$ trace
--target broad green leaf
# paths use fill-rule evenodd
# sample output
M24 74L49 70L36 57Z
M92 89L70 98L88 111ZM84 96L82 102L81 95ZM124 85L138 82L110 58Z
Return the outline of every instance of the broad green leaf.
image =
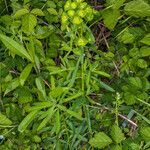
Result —
M30 73L33 66L32 64L28 64L25 68L21 73L19 78L20 80L20 84L23 86L26 80Z
M125 44L129 44L134 42L135 38L135 36L131 33L129 29L128 28L122 32L118 37L118 39L119 41L124 43Z
M39 125L37 129L37 131L38 131L45 127L48 122L48 120L49 122L51 118L56 110L55 108L54 110L55 106L52 107L47 110L47 112L48 114L44 120L43 118L43 120Z
M59 97L64 93L68 92L69 88L65 87L57 87L53 89L49 94L49 96L52 96L54 98L58 98Z
M110 133L113 140L118 144L122 142L125 138L123 132L122 134L122 130L116 125L113 125L111 129L111 133Z
M37 24L37 20L36 16L33 16L35 15L28 13L30 14L26 14L22 19L22 29L24 33L31 34L34 32L34 28Z
M32 62L34 61L32 59L24 47L20 44L13 40L13 39L6 36L2 34L0 34L0 39L9 50L14 54L16 54L27 59Z
M127 92L125 92L124 95L124 100L127 105L131 105L135 104L136 100L135 96L131 93Z
M43 94L44 98L46 98L46 95L45 86L43 81L40 77L35 79L36 85L39 91Z
M129 145L131 150L141 150L141 148L139 147L142 147L138 144L136 143L132 143Z
M16 19L20 18L26 14L29 13L29 10L24 8L19 10L13 15L14 20L15 19Z
M138 59L137 64L138 67L143 68L147 68L148 66L147 62L143 59Z
M28 126L33 120L36 115L38 114L38 110L35 110L31 112L22 120L23 121L19 124L18 129L19 132L24 132Z
M4 115L0 113L0 125L8 125L8 126L12 124L12 121L9 119Z
M140 55L143 57L145 57L150 56L150 47L146 46L142 46L144 47L141 47L140 51Z
M71 97L68 97L62 100L62 103L68 102L79 97L83 95L83 93L81 92L79 92L75 94L70 96Z
M37 8L36 8L32 10L31 13L38 16L44 16L44 14L42 10Z
M146 35L145 37L140 41L142 43L150 46L150 33ZM150 51L150 50L149 50ZM149 53L150 53L150 52Z
M140 133L144 140L146 141L150 141L150 133L149 135L150 131L150 127L148 126L141 128Z
M108 136L103 132L98 132L100 133L96 133L93 138L90 139L89 142L92 147L102 149L111 144L112 142L111 138Z
M55 10L57 9L52 8L48 8L47 11L52 15L58 15L57 11Z
M4 94L5 95L17 88L20 84L19 80L20 79L16 78L14 79L9 83L8 84Z
M122 147L119 145L112 145L111 148L111 150L122 150Z
M92 72L101 76L103 76L109 78L112 76L106 73L107 72L99 71L94 71Z
M102 15L104 22L104 23L108 29L112 30L112 28L113 30L116 25L120 16L120 11L119 10L115 10L110 8L111 9L107 9L103 11Z
M142 89L142 82L140 78L138 77L129 77L128 80L130 84L140 89Z
M124 9L127 15L133 16L136 17L145 17L150 16L150 5L143 0L134 0L126 4Z
M106 0L106 4L109 8L110 5L113 9L119 9L123 4L126 0Z

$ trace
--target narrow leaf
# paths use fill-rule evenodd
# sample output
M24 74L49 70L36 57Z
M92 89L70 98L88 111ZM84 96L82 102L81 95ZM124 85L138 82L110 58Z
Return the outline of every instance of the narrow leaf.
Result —
M23 86L25 82L31 71L33 65L32 64L28 64L25 68L21 73L19 78L20 80L21 85Z
M32 62L34 61L32 59L24 47L20 44L13 40L13 39L6 36L2 34L0 34L0 39L9 50L14 54L16 54L27 59Z
M23 132L25 131L28 126L32 121L37 114L38 114L38 110L33 110L35 111L30 112L22 121L19 125L18 127L18 131Z

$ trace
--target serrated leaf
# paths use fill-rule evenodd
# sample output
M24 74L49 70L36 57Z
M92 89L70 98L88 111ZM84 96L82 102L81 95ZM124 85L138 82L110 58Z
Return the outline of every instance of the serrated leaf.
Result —
M110 6L114 9L119 9L123 4L126 0L107 0L106 3L107 6Z
M32 10L31 13L38 16L44 16L44 14L42 10L37 8L36 8Z
M111 129L111 133L110 133L112 138L117 144L121 143L124 139L125 138L123 132L122 134L122 130L116 125L113 125Z
M9 84L8 82L8 84L4 94L5 95L12 91L18 87L20 83L18 78L13 79Z
M111 144L112 142L111 138L104 133L105 132L100 132L96 134L95 133L94 137L89 140L89 142L92 147L102 149Z
M29 13L29 10L24 8L19 10L13 15L14 20L15 19L16 19L20 18L26 14Z
M22 29L24 33L30 34L34 32L34 28L37 24L37 20L36 16L35 16L32 14L26 14L22 19Z
M140 42L142 43L150 46L150 34L147 34ZM150 52L149 51L149 53L150 53Z
M114 28L116 25L120 16L120 11L115 9L110 9L112 8L108 9L107 8L104 12L103 10L102 16L104 20L104 24L105 24L107 28L111 30L114 29Z
M36 110L31 112L22 120L23 121L19 124L18 129L19 132L24 132L28 126L33 120L36 115L38 114L38 110Z
M9 50L14 54L16 54L27 59L32 62L34 61L32 59L24 47L20 44L13 40L13 39L6 36L2 34L0 34L0 39Z
M150 16L150 5L143 0L134 0L126 4L124 9L127 15L133 16L136 17L145 17Z
M21 86L22 85L23 86L26 80L30 73L33 66L32 64L28 64L25 68L21 73L19 78Z
M0 113L0 125L8 125L8 126L12 124L12 121L9 119L4 115Z

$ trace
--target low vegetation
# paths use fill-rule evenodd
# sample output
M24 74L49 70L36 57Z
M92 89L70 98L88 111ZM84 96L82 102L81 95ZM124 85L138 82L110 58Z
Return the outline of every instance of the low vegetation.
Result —
M149 83L150 70L150 0L144 0L59 0L1 0L0 3L0 150L49 150L53 149L60 150L95 150L99 149L108 150L150 150L150 105L149 100L150 82Z

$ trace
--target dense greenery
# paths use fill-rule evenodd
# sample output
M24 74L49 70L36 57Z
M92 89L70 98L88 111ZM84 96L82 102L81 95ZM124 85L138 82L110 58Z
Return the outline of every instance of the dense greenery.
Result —
M144 0L59 0L1 0L0 3L0 150L49 150L53 149L60 150L91 150L95 149L114 150L150 150L150 105L149 100L150 82L149 83L150 70L150 0Z

